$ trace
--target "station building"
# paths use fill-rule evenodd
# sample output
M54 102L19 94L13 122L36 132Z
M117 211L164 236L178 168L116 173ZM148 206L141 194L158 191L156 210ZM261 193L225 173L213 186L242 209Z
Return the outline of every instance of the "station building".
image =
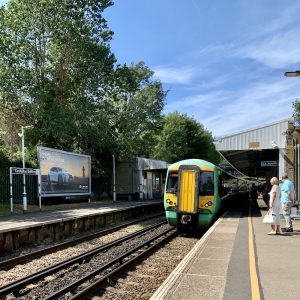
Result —
M235 133L218 138L215 143L216 148L228 162L234 166L237 170L249 177L256 178L268 183L273 176L280 178L283 173L287 173L290 179L295 183L297 199L300 199L299 183L300 171L300 126L295 124L294 119L284 119L284 120Z
M116 184L115 186L117 199L131 200L154 199L162 199L163 191L168 164L167 162L163 161L139 157L134 158L129 160L124 160L116 162Z

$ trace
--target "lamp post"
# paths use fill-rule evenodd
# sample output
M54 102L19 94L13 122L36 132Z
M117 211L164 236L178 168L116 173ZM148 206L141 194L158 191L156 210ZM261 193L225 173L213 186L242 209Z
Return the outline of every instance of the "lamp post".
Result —
M24 129L32 128L33 126L31 125L29 126L21 126L21 135L19 132L18 136L22 138L22 159L23 169L25 169L25 150L24 143L25 145L24 138ZM25 174L23 174L23 212L26 212L27 210L27 200L26 187L26 183Z
M300 179L300 163L299 165L300 157L300 148L298 143L296 147L297 167L297 177L296 188L298 204L297 206L298 212L300 209L300 191L299 187ZM284 76L289 77L300 77L300 71L298 70L296 71L288 71L284 73Z
M116 179L115 164L115 156L114 154L112 155L113 159L113 200L115 203L116 199Z

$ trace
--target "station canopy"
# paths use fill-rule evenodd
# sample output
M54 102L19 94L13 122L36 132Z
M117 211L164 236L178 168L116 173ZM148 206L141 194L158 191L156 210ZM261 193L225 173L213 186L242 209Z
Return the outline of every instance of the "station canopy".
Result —
M232 165L235 169L243 174L247 177L258 178L266 178L266 173L268 169L278 166L279 160L279 151L286 148L286 142L289 131L289 125L294 121L291 119L285 119L285 120L235 133L230 135L222 136L215 140L215 146L217 150L229 164L225 162L228 165Z
M251 150L239 151L223 151L222 154L229 163L234 167L228 172L238 177L244 177L243 175L248 178L266 178L266 166L262 166L262 162L267 164L267 162L278 162L278 155L279 149L275 149L273 150L267 150L255 151ZM221 164L220 166L222 169L229 169L228 164L225 164L224 168ZM240 176L239 171L241 174Z
M167 162L159 160L148 159L148 158L137 157L137 169L140 170L165 170L167 169L169 165Z

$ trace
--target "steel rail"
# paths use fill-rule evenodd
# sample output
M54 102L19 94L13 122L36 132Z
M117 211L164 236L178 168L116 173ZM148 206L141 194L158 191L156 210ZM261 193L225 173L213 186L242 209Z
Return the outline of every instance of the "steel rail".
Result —
M165 238L151 246L141 253L140 253L129 260L123 263L115 269L110 272L85 289L80 292L72 297L70 299L83 299L96 290L99 289L99 285L106 281L108 278L113 276L127 268L131 265L137 260L141 258L155 249L164 242L172 236L177 234L177 230L173 228L168 228L163 232L159 234L140 244L110 261L101 266L97 269L89 273L65 287L43 299L46 300L50 300L57 299L60 297L73 290L81 284L86 281L104 271L115 264L120 262L138 250L150 244L166 234Z
M86 252L64 261L56 264L45 269L37 272L24 278L18 280L4 286L0 287L0 297L8 294L12 292L18 291L22 288L43 278L58 271L67 267L73 264L81 262L113 246L130 239L134 237L142 234L150 230L160 226L167 223L164 221L153 225L151 225L143 229L119 239L109 243Z
M161 214L152 215L148 217L144 218L140 218L130 222L127 222L123 224L106 229L99 231L87 236L78 238L71 241L65 242L58 245L53 246L26 254L26 255L16 257L6 260L0 262L0 270L10 268L15 265L21 263L40 257L44 255L52 253L78 244L98 237L120 229L138 222L158 217L164 215L164 213L159 213Z

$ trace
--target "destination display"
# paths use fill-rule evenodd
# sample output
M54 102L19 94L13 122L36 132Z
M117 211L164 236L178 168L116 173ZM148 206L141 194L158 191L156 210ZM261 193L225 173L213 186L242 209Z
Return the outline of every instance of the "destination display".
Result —
M74 153L43 147L38 147L38 154L41 176L41 193L42 197L49 196L88 195L91 193L91 160L90 156Z

